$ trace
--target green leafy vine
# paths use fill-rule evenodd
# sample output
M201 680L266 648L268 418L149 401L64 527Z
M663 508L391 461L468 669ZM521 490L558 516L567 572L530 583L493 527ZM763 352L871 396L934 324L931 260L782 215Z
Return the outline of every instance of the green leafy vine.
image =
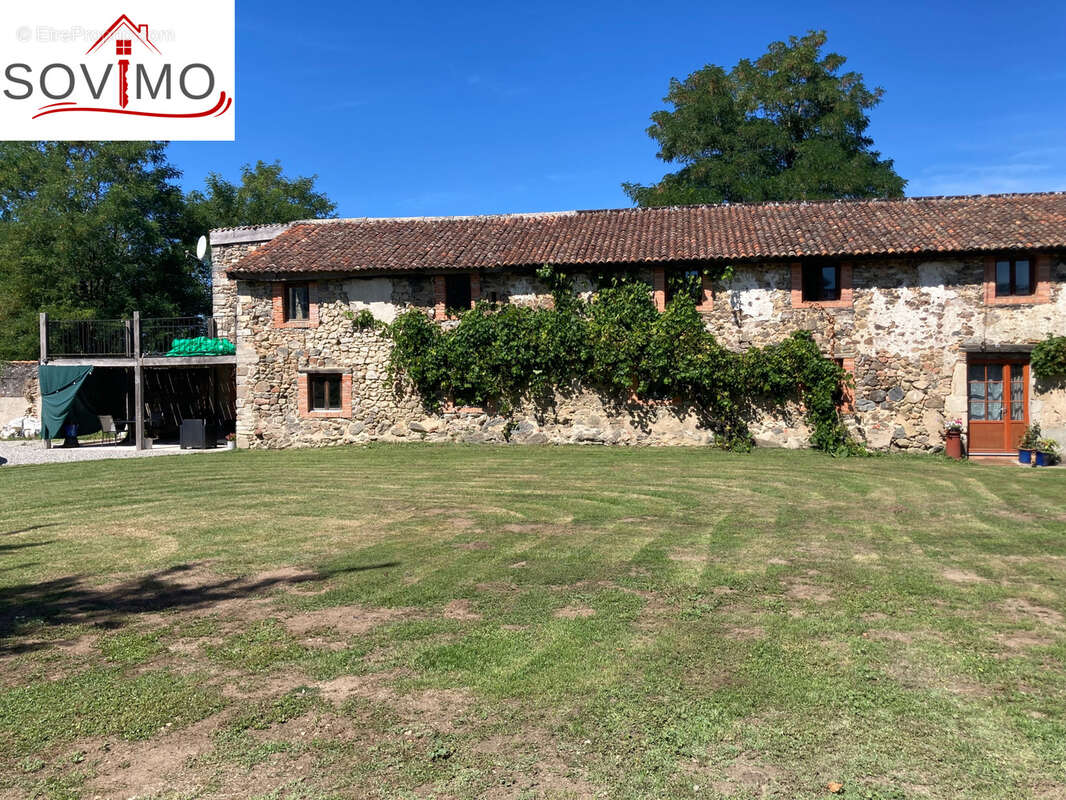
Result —
M416 308L400 315L386 330L393 341L391 370L410 379L430 409L439 408L444 398L463 405L494 405L507 414L523 396L550 405L557 391L569 391L580 385L592 388L620 404L650 401L677 401L691 404L715 432L722 447L749 450L754 443L746 422L758 407L783 408L789 401L801 402L811 428L811 446L838 456L864 451L848 434L838 410L842 387L850 377L832 360L823 356L809 331L797 331L781 342L739 353L724 348L706 328L696 308L696 292L676 291L663 313L657 311L646 283L624 275L602 276L599 290L586 300L575 293L570 275L547 267L537 273L553 293L552 309L481 303L461 314L457 324L445 330Z
M1036 377L1043 380L1057 380L1066 378L1066 336L1053 337L1049 335L1047 339L1037 344L1032 351L1030 364L1033 372Z

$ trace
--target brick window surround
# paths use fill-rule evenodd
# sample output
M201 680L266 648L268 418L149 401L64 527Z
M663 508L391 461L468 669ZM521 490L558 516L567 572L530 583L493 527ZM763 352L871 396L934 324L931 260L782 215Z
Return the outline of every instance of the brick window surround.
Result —
M317 328L319 324L319 304L317 296L317 284L313 282L308 283L309 307L308 320L286 320L285 311L285 299L286 289L290 284L283 282L274 282L272 286L272 309L273 327L278 328Z
M809 301L803 299L803 263L794 261L791 265L791 305L795 308L848 308L853 306L853 266L851 262L840 262L840 298L836 300L818 301Z
M455 319L455 315L449 315L446 305L447 292L446 287L447 275L435 275L433 279L434 295L434 318L438 320ZM480 300L481 296L480 274L476 272L466 273L470 281L470 303L472 308Z
M350 370L326 368L299 371L297 379L298 414L301 419L308 419L352 418L352 376ZM335 410L311 410L311 378L315 375L341 375L341 409Z
M653 270L653 297L656 308L660 313L666 310L666 278L667 268L658 267ZM713 290L710 278L704 274L702 278L703 297L701 302L696 305L697 311L706 312L713 310Z
M996 264L997 260L1003 260L1004 256L989 255L985 258L984 273L984 302L988 306L1041 304L1050 302L1050 286L1051 256L1047 254L1037 254L1031 257L1034 266L1035 284L1033 293L1029 295L996 296Z

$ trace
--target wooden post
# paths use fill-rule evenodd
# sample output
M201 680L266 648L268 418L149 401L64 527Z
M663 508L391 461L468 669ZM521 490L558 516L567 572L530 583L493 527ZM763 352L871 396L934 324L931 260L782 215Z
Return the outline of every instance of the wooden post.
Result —
M134 310L132 324L132 338L134 357L134 369L135 439L136 451L144 450L144 408L143 385L143 367L141 355L140 326L140 312Z
M39 319L39 335L40 339L39 362L39 366L47 363L48 359L48 316L46 312L41 312ZM43 439L45 449L51 449L51 439ZM43 398L42 400L42 412L43 410Z
M39 322L40 351L39 364L47 363L48 359L48 316L46 312L41 312Z

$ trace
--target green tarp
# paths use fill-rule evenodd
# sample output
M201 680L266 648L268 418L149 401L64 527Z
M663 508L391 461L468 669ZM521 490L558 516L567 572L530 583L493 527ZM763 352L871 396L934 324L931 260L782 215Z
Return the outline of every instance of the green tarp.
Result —
M91 366L67 366L41 365L39 369L39 383L42 400L42 437L46 439L62 438L64 423L78 424L78 435L90 434L100 430L98 418L78 395L86 379L93 369Z
M235 354L235 345L226 339L205 337L198 337L187 339L173 339L172 349L165 355L169 357L192 356L222 356Z

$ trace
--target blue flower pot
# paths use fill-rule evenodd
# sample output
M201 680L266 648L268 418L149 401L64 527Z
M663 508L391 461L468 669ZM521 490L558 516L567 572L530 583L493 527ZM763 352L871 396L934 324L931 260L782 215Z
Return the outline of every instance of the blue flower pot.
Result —
M1036 451L1035 456L1036 461L1035 462L1037 466L1048 466L1050 463L1050 454Z
M1032 464L1032 459L1033 451L1024 449L1019 449L1018 454L1018 460L1020 464Z

